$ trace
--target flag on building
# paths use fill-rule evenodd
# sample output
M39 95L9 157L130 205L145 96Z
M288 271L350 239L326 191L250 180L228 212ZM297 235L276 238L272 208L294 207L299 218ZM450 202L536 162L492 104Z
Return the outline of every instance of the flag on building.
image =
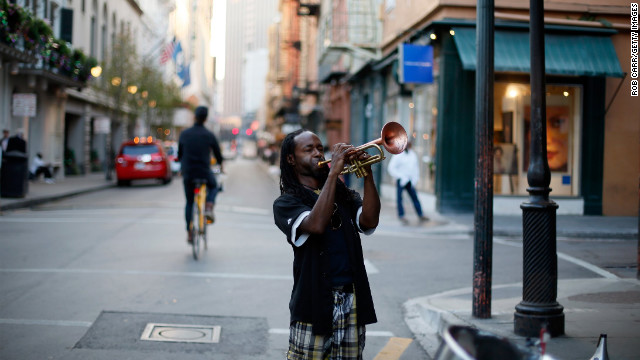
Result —
M182 87L187 87L190 83L190 64L184 63L183 63L181 67L178 70L178 74L177 74L183 82Z
M175 53L176 45L176 41L175 37L174 37L171 42L168 43L163 50L160 57L160 64L162 65L166 63L169 59L173 57L175 59L174 55Z
M182 51L182 47L180 42L178 41L175 46L174 50L172 54L173 61L177 64L177 60L178 56Z

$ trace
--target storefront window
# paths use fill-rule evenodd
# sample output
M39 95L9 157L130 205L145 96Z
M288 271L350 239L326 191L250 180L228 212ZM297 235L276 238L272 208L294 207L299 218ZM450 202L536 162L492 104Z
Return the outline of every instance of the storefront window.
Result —
M531 126L530 115L530 88L529 84L507 83L496 83L495 87L494 148L494 193L498 195L528 195L527 171L529 160ZM578 196L579 192L581 121L581 90L580 86L560 85L548 85L546 100L547 158L551 172L551 186L553 195L568 196Z
M418 191L434 193L435 169L436 133L437 117L437 85L433 84L418 87L414 91L413 102L411 107L410 124L409 135L413 145L412 149L416 152L420 165L420 181L417 186Z

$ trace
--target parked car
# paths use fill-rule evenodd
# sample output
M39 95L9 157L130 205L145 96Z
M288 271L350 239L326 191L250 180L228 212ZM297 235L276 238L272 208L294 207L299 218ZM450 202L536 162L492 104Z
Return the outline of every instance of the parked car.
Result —
M145 179L159 179L163 184L167 184L171 182L172 178L171 170L168 158L162 146L156 142L145 142L144 139L137 141L135 140L123 142L116 158L115 166L118 186L130 185L132 180Z
M178 160L178 147L177 143L168 141L164 143L164 149L167 155L172 173L174 175L178 174L181 169L181 164Z

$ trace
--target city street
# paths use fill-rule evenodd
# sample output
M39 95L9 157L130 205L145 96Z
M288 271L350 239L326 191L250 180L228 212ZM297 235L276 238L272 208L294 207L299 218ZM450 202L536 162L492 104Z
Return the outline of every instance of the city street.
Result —
M134 183L132 187L113 188L39 206L31 209L5 212L0 222L0 359L283 359L288 345L288 304L292 283L292 252L283 235L274 225L271 206L279 191L277 182L258 161L238 159L225 164L226 178L216 206L216 223L209 228L209 247L200 260L195 261L187 244L183 214L184 199L181 177L166 186L150 182ZM405 322L402 305L409 299L472 286L473 237L462 231L425 235L415 226L402 226L396 219L393 201L384 200L381 224L373 235L363 238L363 246L379 323L367 327L366 359L428 359L427 355ZM567 239L559 241L558 250L628 277L634 276L626 266L633 264L637 242L632 240L582 241ZM206 325L220 325L220 342L213 344L142 341L140 337L147 323ZM522 281L522 251L515 240L503 239L493 246L493 284L512 284ZM558 260L558 272L561 279L598 278L597 274L574 261Z

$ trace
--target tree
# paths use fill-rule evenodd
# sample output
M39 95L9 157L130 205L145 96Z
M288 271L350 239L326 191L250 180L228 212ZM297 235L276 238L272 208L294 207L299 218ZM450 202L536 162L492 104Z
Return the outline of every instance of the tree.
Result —
M113 120L126 123L128 133L132 134L137 119L141 116L145 116L149 123L161 122L171 126L173 110L181 104L180 88L175 84L164 80L161 71L148 59L141 59L137 54L136 47L128 33L124 33L117 36L108 58L109 62L104 64L103 78L95 84L99 90L104 92L110 98L113 109Z

